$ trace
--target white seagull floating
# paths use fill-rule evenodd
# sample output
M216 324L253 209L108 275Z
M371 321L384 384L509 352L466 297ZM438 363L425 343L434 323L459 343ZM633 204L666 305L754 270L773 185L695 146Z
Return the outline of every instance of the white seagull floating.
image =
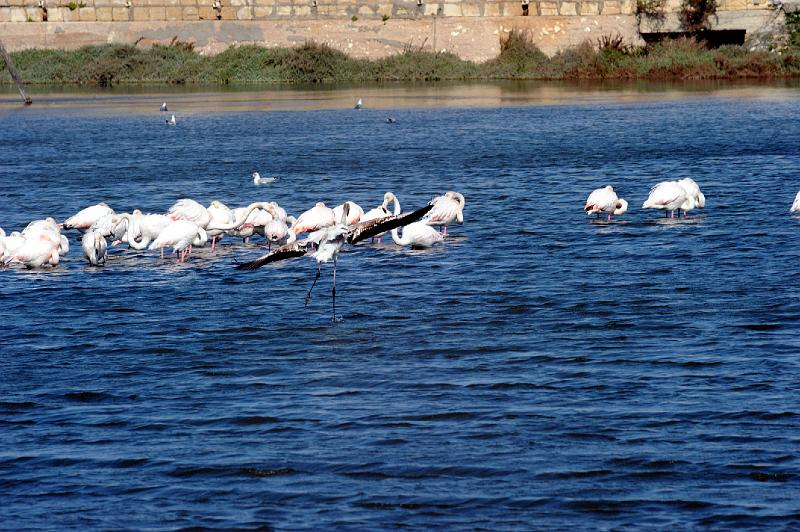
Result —
M167 104L168 103L164 102L161 104L160 111L163 112L167 112L168 110Z
M363 107L362 99L360 97L354 107L354 109L362 109Z
M276 176L265 177L261 177L257 171L252 174L253 179L253 183L256 185L271 184L276 182L279 178Z
M169 119L165 121L167 125L175 126L176 124L176 119L174 114L173 114L170 119Z

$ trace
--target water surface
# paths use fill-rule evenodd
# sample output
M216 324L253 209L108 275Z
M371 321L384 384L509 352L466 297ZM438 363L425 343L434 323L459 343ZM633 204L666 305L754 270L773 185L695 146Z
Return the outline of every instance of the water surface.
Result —
M316 110L275 110L271 95L241 94L176 94L167 96L179 126L166 127L157 107L164 95L58 96L23 110L4 96L0 104L0 226L10 231L47 215L60 220L101 199L119 211L163 212L179 197L237 205L274 199L296 214L320 200L334 205L349 199L371 208L391 189L409 210L452 188L468 198L464 222L439 248L412 252L387 243L343 251L337 277L338 323L331 323L330 265L326 265L308 308L302 302L316 269L309 258L241 273L232 266L264 252L259 242L244 246L229 238L218 253L203 248L182 265L145 253L115 250L103 269L88 268L77 245L55 271L0 270L0 513L5 529L124 528L331 528L448 527L461 529L786 528L800 527L799 403L800 221L787 212L800 183L800 91L792 87L742 87L661 92L607 91L569 96L531 92L515 101L472 105L497 89L458 88L466 103L441 106L442 98L427 92L365 97L366 110L351 110L357 90L284 94L285 100L323 100ZM652 184L689 175L701 185L709 203L687 220L670 220L640 208ZM580 210L590 190L609 183L632 204L630 212L612 223L590 221ZM282 178L276 185L255 188L248 176L255 170Z

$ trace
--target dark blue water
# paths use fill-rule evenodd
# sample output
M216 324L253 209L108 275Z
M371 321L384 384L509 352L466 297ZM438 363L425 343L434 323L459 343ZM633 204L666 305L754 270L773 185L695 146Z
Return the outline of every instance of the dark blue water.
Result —
M313 260L301 259L251 272L233 271L234 260L250 260L263 250L228 239L219 253L199 250L182 266L149 252L114 251L105 269L86 267L77 244L55 271L0 270L0 527L7 529L227 528L352 529L445 527L463 529L800 528L800 278L799 221L787 212L800 183L800 92L761 90L758 97L685 97L669 101L459 109L393 109L397 124L385 124L386 110L180 114L177 128L164 127L160 114L97 113L79 106L0 111L0 225L9 232L46 215L60 220L101 199L120 211L163 212L181 196L236 205L274 199L296 214L320 199L334 205L349 198L371 208L391 189L410 210L451 188L466 195L465 223L443 245L428 251L362 246L342 252L337 273L338 324L331 322L329 264L307 309L302 302L316 270ZM701 185L708 207L687 220L667 220L640 208L652 183L690 175ZM592 223L581 210L588 192L609 182L631 204L630 212L614 223ZM249 176L254 170L283 177L277 185L255 188Z

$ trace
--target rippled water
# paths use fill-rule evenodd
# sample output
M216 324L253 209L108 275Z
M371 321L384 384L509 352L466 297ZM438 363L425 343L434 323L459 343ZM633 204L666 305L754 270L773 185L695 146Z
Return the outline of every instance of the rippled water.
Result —
M375 206L390 189L408 209L423 206L432 196L453 188L467 196L465 223L439 248L413 252L390 245L357 247L341 254L337 278L338 323L331 323L329 264L307 309L302 300L316 272L313 260L301 259L251 272L235 272L232 264L261 254L260 244L241 245L229 238L219 253L200 249L186 264L116 249L104 269L86 267L77 244L55 271L0 270L0 527L12 529L233 527L320 528L448 527L465 529L800 527L800 395L800 252L796 243L800 224L787 210L800 185L800 91L760 89L736 97L690 94L659 101L604 101L495 107L223 112L175 109L179 126L169 129L158 112L98 109L90 102L0 110L0 225L10 231L49 214L60 220L101 199L116 209L162 212L181 196L236 205L275 199L295 214L319 200ZM688 220L667 220L640 208L652 183L692 175L707 195L707 208ZM581 211L588 192L610 182L631 204L630 212L614 223L593 223ZM283 178L277 185L255 188L248 177L253 170Z

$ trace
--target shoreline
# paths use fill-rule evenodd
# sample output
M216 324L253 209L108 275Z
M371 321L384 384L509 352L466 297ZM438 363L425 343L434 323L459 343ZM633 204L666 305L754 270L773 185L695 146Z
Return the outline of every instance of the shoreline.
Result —
M41 49L19 51L11 54L25 84L29 86L65 85L110 87L114 86L165 85L185 86L204 85L221 87L233 85L272 86L337 83L437 82L442 81L483 82L515 80L538 81L574 81L632 80L645 81L693 80L787 79L800 77L800 47L790 47L780 52L750 51L743 47L731 45L710 49L691 39L680 39L639 47L626 46L612 39L604 39L595 44L586 42L549 57L522 35L512 33L504 43L500 55L494 59L480 63L463 60L452 54L410 50L382 59L356 59L326 45L309 43L293 48L268 48L252 45L233 47L216 55L201 55L188 43L179 42L142 49L127 45L88 46L73 51ZM0 86L14 83L3 64L0 73Z

